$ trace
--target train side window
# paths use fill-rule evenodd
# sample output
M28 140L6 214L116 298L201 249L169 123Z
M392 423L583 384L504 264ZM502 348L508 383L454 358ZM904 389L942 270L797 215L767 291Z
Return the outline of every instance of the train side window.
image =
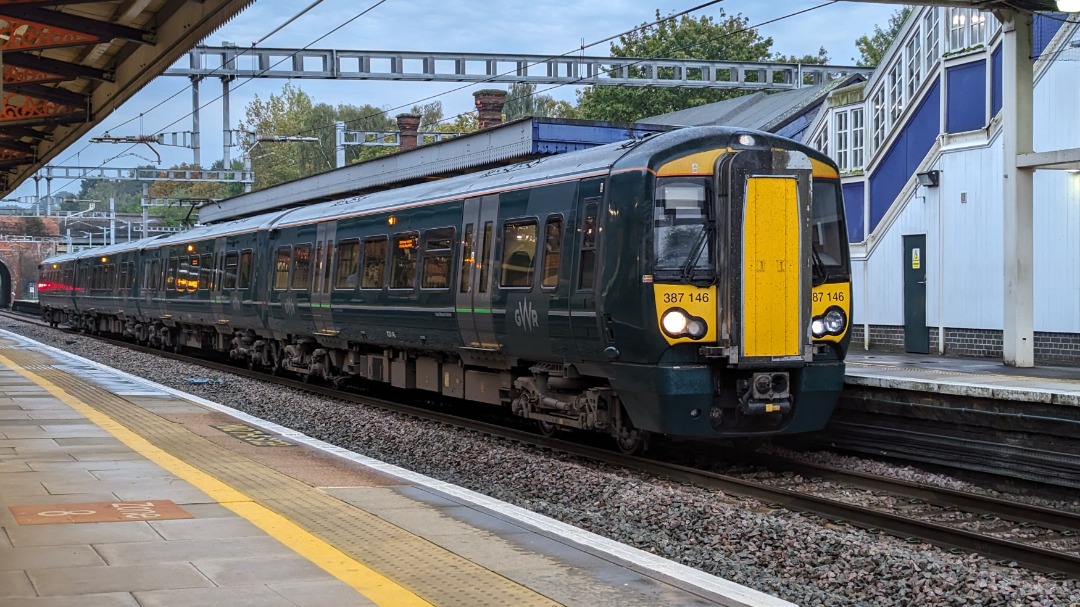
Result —
M199 266L200 264L199 275L198 290L206 291L210 289L212 285L213 257L211 254L205 254L200 257Z
M493 229L493 222L485 222L483 231L482 254L480 262L481 266L478 291L485 294L488 291L490 263Z
M508 222L504 224L503 244L500 286L511 288L530 288L533 282L534 262L536 256L538 227L535 220Z
M241 252L239 268L239 289L248 289L251 284L253 256L253 249L246 249Z
M229 251L225 257L223 288L226 290L234 290L237 286L237 271L239 260L239 254L235 251Z
M275 267L274 290L284 290L288 288L289 282L289 272L291 264L292 252L290 245L277 248Z
M176 287L177 281L177 277L179 266L179 258L175 257L170 257L168 260L168 265L165 280L165 290L170 290Z
M461 258L461 270L459 278L459 293L468 293L471 286L470 282L471 270L475 261L473 247L473 224L469 222L466 226L461 248L462 253Z
M361 289L380 289L385 285L387 236L382 236L364 240L363 274L361 280Z
M597 230L597 198L591 198L585 200L585 212L582 227L580 264L578 290L588 290L593 288L595 271Z
M552 216L547 219L545 226L545 235L543 253L543 259L541 267L541 287L547 289L556 287L558 283L558 276L561 256L563 233L563 218L559 216Z
M394 235L394 248L391 267L391 281L390 288L397 289L410 289L414 288L419 244L419 235L416 231Z
M196 291L199 287L200 275L200 265L201 267L200 257L196 256L192 256L190 259L188 274L187 291L192 292Z
M294 251L293 266L293 270L291 284L291 289L304 291L308 290L311 282L311 246L308 244L296 246Z
M421 288L438 289L447 289L450 285L450 277L452 250L455 233L454 227L442 228L427 230L424 235L425 240L423 274L421 281Z
M180 261L179 270L176 276L175 288L177 292L185 292L188 287L190 264L188 258L182 258Z
M350 290L355 289L359 266L359 256L360 246L358 240L349 240L341 243L337 250L337 254L334 284L334 289L341 289Z

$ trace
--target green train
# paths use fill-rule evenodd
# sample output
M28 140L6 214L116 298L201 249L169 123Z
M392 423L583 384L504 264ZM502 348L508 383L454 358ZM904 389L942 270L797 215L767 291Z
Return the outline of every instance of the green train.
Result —
M213 350L257 368L336 383L371 381L504 407L536 422L546 434L562 428L609 433L624 451L640 451L652 434L700 438L744 438L820 430L829 418L842 388L850 318L850 266L839 174L833 161L804 145L768 133L719 127L693 127L457 177L196 228L177 234L54 257L41 263L39 287L44 319L96 332L112 332L164 348Z

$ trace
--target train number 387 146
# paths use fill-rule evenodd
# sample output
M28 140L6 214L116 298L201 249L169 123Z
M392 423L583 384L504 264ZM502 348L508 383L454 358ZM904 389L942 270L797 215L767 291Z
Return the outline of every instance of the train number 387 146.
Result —
M673 303L694 302L705 303L709 302L709 293L702 291L703 292L687 293L663 293L663 299L664 303Z

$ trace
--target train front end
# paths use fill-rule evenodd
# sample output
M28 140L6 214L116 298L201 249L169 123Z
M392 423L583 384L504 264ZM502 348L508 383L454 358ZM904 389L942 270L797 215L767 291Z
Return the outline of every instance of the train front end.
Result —
M803 145L763 133L723 130L721 136L688 140L656 154L644 183L651 193L652 223L646 230L646 272L640 276L642 330L653 332L652 349L642 354L656 363L641 370L628 363L613 382L636 426L673 435L713 437L749 437L820 430L829 418L842 388L851 314L850 264L839 175L833 162Z

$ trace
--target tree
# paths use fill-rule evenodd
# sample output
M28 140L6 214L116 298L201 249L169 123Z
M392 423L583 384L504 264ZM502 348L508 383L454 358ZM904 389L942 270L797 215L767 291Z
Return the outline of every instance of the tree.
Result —
M710 16L695 18L687 16L662 22L653 28L638 30L620 37L618 42L611 45L611 56L648 58L657 57L693 59L743 61L768 61L773 39L763 37L748 25L749 21L740 15L728 17L721 9L716 20ZM706 89L589 86L578 93L579 108L584 118L629 122L690 107L723 100L743 94L735 91ZM629 69L635 75L639 75L633 67Z
M876 67L884 57L885 53L896 37L907 18L912 11L912 6L905 6L898 9L890 16L887 29L883 31L879 25L874 25L874 32L872 36L864 35L855 40L855 44L860 53L860 57L855 61L859 67Z

